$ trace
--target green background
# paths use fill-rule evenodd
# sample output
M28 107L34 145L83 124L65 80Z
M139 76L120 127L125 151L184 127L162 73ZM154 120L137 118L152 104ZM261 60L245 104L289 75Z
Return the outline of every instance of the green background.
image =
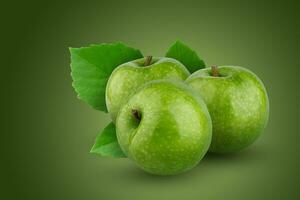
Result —
M300 33L299 18L299 5L289 1L118 1L37 1L11 1L9 5L1 5L1 20L2 57L1 66L1 155L1 186L0 199L8 199L36 200L85 199L89 200L110 199L139 200L160 199L299 199L300 174L299 150L299 92L299 37ZM102 158L88 153L98 132L110 121L108 114L96 111L77 99L71 84L68 47L80 47L95 43L122 41L128 45L141 49L145 55L163 56L171 43L179 38L198 52L208 65L238 65L247 67L256 73L263 81L268 91L270 102L270 116L269 123L263 135L254 145L239 153L219 156L209 155L194 169L181 175L168 177L153 176L143 172L127 159Z

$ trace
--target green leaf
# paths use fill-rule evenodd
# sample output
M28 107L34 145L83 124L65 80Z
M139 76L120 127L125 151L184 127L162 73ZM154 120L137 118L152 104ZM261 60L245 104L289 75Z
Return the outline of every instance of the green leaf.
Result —
M175 59L179 61L192 73L200 69L205 68L205 64L203 60L198 56L196 52L183 43L179 41L176 41L169 49L167 53L166 52L166 57L174 58Z
M92 148L90 152L96 154L107 157L121 158L126 157L126 156L121 149L118 143L116 133L116 128L113 122L112 122L107 125L97 137L95 143Z
M134 48L128 47L121 43L116 43L108 44L104 43L99 45L90 45L89 47L75 48L70 48L71 60L71 75L73 79L73 86L78 95L78 98L82 100L87 103L95 109L107 112L105 101L105 91L107 82L113 70L118 66L123 63L143 57L140 51Z

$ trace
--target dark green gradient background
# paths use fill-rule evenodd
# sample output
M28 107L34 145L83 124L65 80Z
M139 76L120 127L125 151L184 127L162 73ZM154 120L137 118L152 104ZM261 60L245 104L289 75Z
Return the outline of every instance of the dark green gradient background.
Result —
M290 1L120 1L43 1L11 1L10 5L1 5L1 20L2 49L1 74L1 125L1 186L0 198L6 200L12 199L29 200L64 200L69 199L108 200L190 199L299 199L300 174L299 157L299 104L299 46L300 24L299 5ZM122 41L127 44L142 50L145 55L164 55L167 49L176 39L181 39L196 50L209 65L238 65L247 67L256 73L264 82L269 94L270 104L270 117L268 126L262 136L254 145L239 153L221 156L209 155L193 170L178 176L162 177L147 174L135 167L133 163L126 159L101 158L88 153L97 134L110 120L107 114L96 111L77 99L71 85L68 47L78 47L96 43Z

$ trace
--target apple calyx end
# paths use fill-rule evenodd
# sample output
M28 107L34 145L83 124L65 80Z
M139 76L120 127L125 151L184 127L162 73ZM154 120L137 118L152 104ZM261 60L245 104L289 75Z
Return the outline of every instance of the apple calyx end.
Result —
M132 112L132 116L138 121L141 121L141 115L140 111L136 109L132 109L131 114Z
M216 66L211 66L211 75L215 77L219 77L220 75L219 74L218 67Z
M147 56L145 60L144 66L149 66L150 65L152 60L152 56L150 55L151 56Z

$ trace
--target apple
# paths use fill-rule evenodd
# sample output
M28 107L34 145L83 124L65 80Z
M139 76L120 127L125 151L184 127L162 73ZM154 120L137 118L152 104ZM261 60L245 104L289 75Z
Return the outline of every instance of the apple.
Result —
M203 157L207 151L211 141L212 129L211 120L206 105L198 94L182 82L171 80L156 80L148 83L143 86L131 97L127 103L122 106L116 120L116 128L117 138L121 148L127 156L135 162L141 168L150 173L160 175L169 175L181 173L194 167Z
M113 121L115 122L116 117L119 110L122 104L126 103L128 99L137 89L139 87L148 82L152 80L164 79L185 80L190 74L183 64L176 60L171 58L161 58L149 56L144 58L139 59L129 62L123 64L117 67L112 73L108 81L106 88L106 103L108 111L110 114Z
M248 146L254 142L260 135L267 124L269 113L269 103L266 90L261 80L253 73L245 68L234 66L223 66L219 67L215 67L202 69L195 72L185 81L188 84L202 96L207 106L212 119L213 129L212 143L209 150L210 152L223 153L235 152Z

